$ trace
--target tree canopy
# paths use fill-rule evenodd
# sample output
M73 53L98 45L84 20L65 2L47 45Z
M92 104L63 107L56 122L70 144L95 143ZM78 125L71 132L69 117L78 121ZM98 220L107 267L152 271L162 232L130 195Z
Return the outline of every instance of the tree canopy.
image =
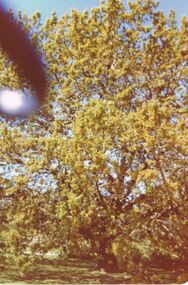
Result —
M156 1L150 0L130 2L126 8L120 0L101 1L100 7L94 8L90 11L81 12L74 10L58 19L55 11L44 25L38 12L31 17L19 12L17 16L20 24L28 33L31 40L37 45L43 60L48 77L48 98L42 109L32 116L26 119L17 120L1 118L0 133L0 186L0 236L1 246L0 255L8 262L13 261L24 271L37 254L54 250L63 256L70 254L88 254L99 260L107 267L115 266L115 258L118 268L134 273L137 269L134 263L162 265L185 264L188 260L188 201L187 158L188 154L187 99L188 21L184 18L179 26L173 10L166 16L159 9ZM16 73L16 68L2 50L0 56L0 87L10 87L14 89L29 88L27 80Z

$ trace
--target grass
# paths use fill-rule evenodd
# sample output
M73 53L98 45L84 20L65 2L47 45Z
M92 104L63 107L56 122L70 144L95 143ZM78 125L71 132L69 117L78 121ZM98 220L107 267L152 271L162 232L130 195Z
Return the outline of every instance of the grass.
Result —
M0 265L0 284L15 285L38 284L121 284L140 283L139 279L138 280L136 276L132 277L125 273L107 273L103 271L99 271L95 270L94 265L91 261L86 261L68 258L70 259L62 261L60 260L47 258L40 262L39 262L32 267L30 269L26 276L21 278L18 271L16 267L4 267ZM152 283L183 283L188 280L188 272L181 274L177 272L173 271L169 272L161 269L154 269L152 273L156 274L156 281L152 282ZM176 282L178 276L182 277ZM157 280L163 280L159 282ZM147 282L140 282L145 283Z
M108 283L112 284L123 283L129 283L130 277L128 274L122 273L115 274L110 273L106 273L103 271L99 271L95 270L93 264L90 262L71 259L62 262L58 260L54 260L44 259L43 263L39 263L32 267L25 277L21 278L17 269L18 268L13 267L5 268L0 274L0 284L18 284L22 285L29 284L101 284Z

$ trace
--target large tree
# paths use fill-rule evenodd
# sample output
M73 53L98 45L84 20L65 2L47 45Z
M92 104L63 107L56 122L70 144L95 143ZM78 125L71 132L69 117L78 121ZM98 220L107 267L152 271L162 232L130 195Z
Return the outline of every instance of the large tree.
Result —
M1 173L1 217L0 234L3 251L1 254L8 260L15 260L23 269L37 252L45 253L52 249L71 254L85 253L95 256L108 270L115 266L115 256L119 267L134 272L134 262L153 262L160 265L163 260L172 263L176 261L186 263L188 251L187 237L188 217L187 147L188 143L187 118L187 88L188 24L186 18L182 19L181 26L177 24L174 11L170 12L168 17L158 10L156 1L146 0L131 1L126 9L120 0L101 1L100 7L92 9L91 13L72 10L71 14L58 18L55 13L43 25L39 12L29 18L19 12L18 16L20 23L28 32L32 41L37 44L45 65L48 78L48 95L46 103L38 113L27 119L15 120L1 118L0 139ZM17 77L15 68L8 58L1 51L0 62L0 84L4 87L20 88L29 87L25 79Z

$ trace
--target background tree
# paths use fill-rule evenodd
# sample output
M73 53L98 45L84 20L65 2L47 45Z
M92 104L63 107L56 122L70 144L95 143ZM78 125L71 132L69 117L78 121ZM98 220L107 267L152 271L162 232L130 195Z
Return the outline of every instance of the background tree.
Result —
M171 266L175 263L186 264L188 251L187 237L188 219L187 144L188 140L187 123L187 94L188 24L186 18L182 19L181 27L177 25L174 11L170 12L167 18L158 8L156 1L131 1L127 10L120 0L101 1L100 7L93 9L89 15L87 11L83 13L73 10L59 19L55 13L42 25L39 12L29 18L25 15L18 13L20 23L28 32L32 40L37 43L45 65L49 80L48 101L42 110L28 119L16 121L2 119L0 152L3 172L1 196L1 237L4 256L9 260L16 260L18 265L28 264L38 252L44 253L56 249L60 254L89 254L96 257L99 264L109 270L115 267L117 262L119 268L134 273L135 263L165 266L164 262ZM22 88L28 85L24 78L18 80L14 67L2 52L0 59L1 77L1 86L10 86L14 88Z

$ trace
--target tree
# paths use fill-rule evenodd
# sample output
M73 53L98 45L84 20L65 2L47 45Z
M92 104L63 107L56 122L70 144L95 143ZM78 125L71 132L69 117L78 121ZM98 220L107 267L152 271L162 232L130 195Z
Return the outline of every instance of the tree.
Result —
M107 270L111 270L117 260L119 267L134 272L134 262L149 263L158 263L157 258L164 259L170 262L186 262L188 250L187 237L188 218L187 207L187 144L188 140L187 123L187 84L186 80L187 72L188 25L186 18L182 19L181 28L177 25L174 11L170 12L168 18L159 10L156 1L131 1L127 10L120 0L101 1L100 7L92 9L91 13L72 10L71 15L65 15L59 19L55 13L42 25L39 12L30 18L19 13L20 24L29 32L31 39L37 44L44 61L49 80L48 100L42 110L28 119L18 121L2 120L1 130L1 160L4 164L3 170L16 168L17 175L8 176L1 192L3 222L0 235L4 245L4 256L24 260L40 251L44 253L51 249L70 254L88 253L99 260ZM17 78L12 63L1 53L1 85L16 88L28 86L26 81Z

